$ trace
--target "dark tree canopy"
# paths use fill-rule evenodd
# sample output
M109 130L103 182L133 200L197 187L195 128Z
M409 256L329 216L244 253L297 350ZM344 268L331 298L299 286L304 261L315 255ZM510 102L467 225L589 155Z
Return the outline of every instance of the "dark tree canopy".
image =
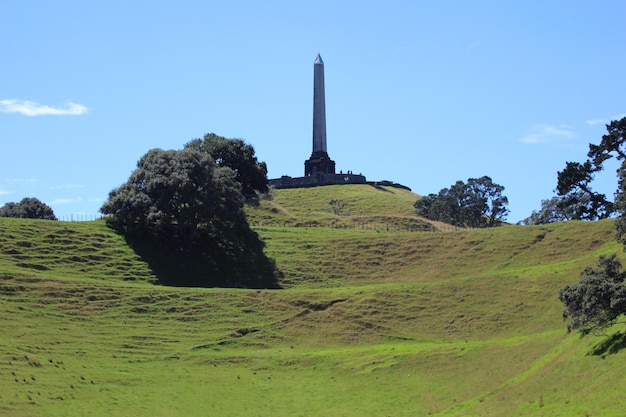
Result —
M161 272L160 280L166 284L208 286L274 286L273 265L263 254L261 241L249 227L243 209L244 198L241 193L241 186L235 179L235 174L230 168L218 166L207 152L187 148L181 151L152 149L139 160L136 169L125 184L110 192L108 201L101 208L111 226L121 231L143 254L152 260L153 268Z
M9 202L0 208L0 217L30 218L33 219L58 220L51 207L50 207L36 198L23 198L19 203Z
M591 187L595 174L604 169L604 162L614 157L623 164L626 159L626 153L624 147L626 139L626 117L607 124L607 134L603 135L599 145L589 144L588 159L584 163L572 162L567 162L564 170L558 172L557 189L558 195L577 207L575 214L575 219L584 220L596 220L609 217L617 211L623 210L618 207L603 194L594 192ZM620 169L618 169L618 178L620 178ZM619 185L617 192L619 194L621 189Z
M566 306L562 317L572 319L568 325L568 331L576 330L584 334L602 331L615 323L619 316L626 312L626 288L624 281L626 273L621 271L621 263L614 254L608 257L602 255L598 261L598 268L587 267L581 274L580 282L571 286L567 286L560 291L559 296L560 301Z
M580 219L589 209L592 204L590 195L582 191L569 193L565 196L555 196L546 200L542 200L540 211L533 211L529 217L520 222L522 225L536 225Z
M208 154L189 149L182 151L153 149L144 155L137 164L138 168L132 173L128 181L119 188L110 192L108 201L100 209L104 215L114 215L108 219L110 223L133 233L163 235L176 240L183 245L194 245L196 236L200 233L219 234L219 229L228 230L235 222L244 220L242 198L239 185L234 179L234 174L230 169L218 167Z
M230 167L235 173L235 179L242 185L242 191L244 195L252 195L256 192L264 193L268 190L267 167L265 163L257 160L253 146L240 139L228 139L217 135L213 133L209 133L202 139L196 139L185 145L186 148L202 151L209 153L220 167Z
M415 202L416 214L432 220L440 221L460 227L475 227L480 228L497 226L502 224L508 213L508 199L502 194L504 187L494 183L490 177L484 176L477 179L471 178L465 183L459 180L449 188L444 188L437 194L430 194Z
M626 131L626 118L607 124L608 134L603 136L600 145L590 144L588 156L590 159L583 164L568 163L566 169L559 173L559 186L562 182L567 186L558 190L570 192L577 189L592 199L585 213L588 220L606 217L612 212L619 215L615 223L617 240L624 245L626 251L626 157L623 148ZM563 316L570 319L568 330L577 330L583 334L600 331L611 326L622 314L626 314L626 290L625 281L626 273L621 271L622 264L614 254L608 257L602 255L598 261L598 268L587 267L581 274L580 282L571 286L567 286L560 291L559 297L565 306ZM604 205L601 202L603 195L596 195L585 188L595 172L602 170L602 163L615 156L622 164L617 170L618 186L614 202ZM573 188L566 188L573 184Z
M624 161L626 158L626 154L622 148L626 140L626 116L620 120L616 120L607 125L606 124L607 134L603 135L602 139L599 145L590 144L589 149L588 156L591 160L594 166L601 167L604 162L614 156L620 161Z
M609 217L614 211L612 202L608 200L604 194L594 192L590 185L594 178L594 174L602 169L589 160L582 164L575 162L567 162L564 170L558 172L557 177L557 191L560 198L560 205L563 207L567 206L571 208L572 219L581 220L588 220L592 221Z

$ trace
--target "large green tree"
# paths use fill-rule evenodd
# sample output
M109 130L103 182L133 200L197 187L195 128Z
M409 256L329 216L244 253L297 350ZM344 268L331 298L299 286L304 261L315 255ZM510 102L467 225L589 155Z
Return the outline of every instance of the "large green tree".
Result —
M621 270L621 263L614 254L607 257L602 255L598 261L598 268L587 267L580 274L580 282L571 286L567 286L560 290L559 299L566 306L562 317L571 319L568 325L568 331L576 330L583 334L598 333L613 325L626 310L626 287L624 283L626 273Z
M217 135L213 133L205 134L204 139L195 139L184 146L189 149L193 149L209 153L218 165L222 167L230 167L235 173L235 179L241 184L243 195L253 195L257 192L263 193L268 191L267 167L265 163L257 160L253 146L240 139L228 139Z
M101 213L112 216L108 218L109 223L119 228L134 234L149 234L155 236L164 236L177 241L183 246L194 244L197 237L202 234L219 235L222 231L229 230L235 223L246 221L243 212L243 198L240 191L240 186L234 179L234 174L231 169L218 167L208 154L189 149L181 151L154 149L146 153L139 161L136 169L125 184L110 192L108 201L101 207Z
M241 186L235 179L235 174L229 167L219 167L207 152L187 148L183 150L152 149L142 157L126 183L110 192L108 200L101 209L109 224L123 233L146 256L150 257L155 269L159 271L161 281L167 284L213 286L211 285L273 286L273 266L262 252L262 243L257 236L249 227L243 209L244 198L241 192Z
M458 181L450 187L442 189L436 194L430 194L418 200L414 204L417 214L426 218L451 224L460 227L472 227L481 228L501 225L508 213L508 198L503 195L504 187L493 182L487 175L480 178L470 178L466 182Z
M597 268L586 268L581 274L580 282L574 285L564 287L559 294L559 298L565 304L564 317L570 319L568 330L577 330L584 334L605 329L614 323L621 315L626 314L626 285L624 279L626 275L621 269L621 263L615 254L608 257L600 257ZM587 174L602 170L604 161L616 157L621 163L617 171L618 184L614 202L610 206L610 211L618 214L615 224L617 241L624 245L626 251L626 153L624 148L626 137L626 117L618 121L614 121L607 125L607 134L603 136L599 145L590 144L588 155L589 159L585 164L579 165L580 170L571 170L571 178L582 178L587 182Z
M19 203L9 202L0 208L0 217L5 217L28 218L34 219L57 220L52 208L36 198L23 198Z
M589 194L582 191L569 193L567 196L555 196L546 200L542 200L541 205L541 209L537 211L533 211L529 217L519 222L524 225L534 225L545 224L570 220L581 219L581 214L592 204Z
M567 162L565 168L557 173L557 190L561 207L569 207L572 212L572 219L581 220L596 220L609 217L614 211L613 204L604 194L593 191L591 184L596 173L602 170L602 165L596 165L590 159L583 163L573 162Z
M585 220L595 220L609 217L616 212L620 212L624 208L616 207L604 194L593 191L591 185L596 174L604 169L604 163L608 160L615 158L621 162L617 177L620 178L620 171L626 158L626 151L624 147L626 139L626 117L619 120L615 120L606 126L607 134L603 135L599 145L589 144L588 158L584 163L572 162L566 162L566 166L563 170L558 172L557 189L558 195L564 198L564 201L577 206L576 219Z

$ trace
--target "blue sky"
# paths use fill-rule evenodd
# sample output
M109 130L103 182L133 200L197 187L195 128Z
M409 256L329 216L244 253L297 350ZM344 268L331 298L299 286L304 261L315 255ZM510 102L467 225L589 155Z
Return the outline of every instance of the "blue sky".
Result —
M597 142L605 132L605 124L626 114L624 71L626 67L626 1L324 1L132 1L0 1L0 204L35 196L51 206L59 218L95 216L110 191L125 182L141 156L151 148L180 149L186 142L210 132L252 143L260 160L267 161L270 177L301 176L311 151L313 62L319 52L325 63L328 151L340 170L364 174L370 180L390 180L405 184L421 195L435 193L457 181L487 175L504 187L511 212L507 220L517 222L539 208L541 200L552 197L557 173L569 161L583 161L589 142ZM595 188L612 194L617 182L612 168L599 179Z

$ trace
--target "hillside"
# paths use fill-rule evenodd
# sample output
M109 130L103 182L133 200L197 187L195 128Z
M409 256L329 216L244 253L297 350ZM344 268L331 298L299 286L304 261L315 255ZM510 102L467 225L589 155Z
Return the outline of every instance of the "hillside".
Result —
M413 204L419 196L407 190L391 187L377 187L370 185L334 185L321 187L276 190L271 192L271 200L261 200L257 206L249 206L247 211L250 224L257 226L323 227L387 231L429 231L441 227L450 229L449 226L435 223L415 216ZM334 208L329 202L333 200L343 201L344 207Z
M99 222L77 223L0 219L0 304L3 318L0 330L0 414L16 416L205 415L236 416L378 416L382 415L489 416L622 416L622 376L626 367L623 328L613 329L613 337L566 335L557 293L563 285L577 281L579 271L603 254L622 251L614 241L613 221L571 222L538 227L509 226L485 230L455 230L426 222L411 214L415 195L404 190L354 186L275 191L273 198L248 209L249 217L283 275L281 290L252 290L175 288L152 285L157 277L118 235ZM345 201L344 212L337 215L328 210L331 198Z

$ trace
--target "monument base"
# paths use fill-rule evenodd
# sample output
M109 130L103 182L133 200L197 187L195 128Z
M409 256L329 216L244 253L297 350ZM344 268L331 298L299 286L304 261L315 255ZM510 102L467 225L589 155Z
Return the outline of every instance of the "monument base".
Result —
M313 152L310 158L305 161L305 176L320 174L335 174L335 161L331 160L326 152Z
M313 175L309 175L304 177L295 177L283 176L280 178L269 180L270 186L278 189L287 188L303 188L327 185L354 184L366 184L367 182L365 176L352 174L328 174L318 173Z

